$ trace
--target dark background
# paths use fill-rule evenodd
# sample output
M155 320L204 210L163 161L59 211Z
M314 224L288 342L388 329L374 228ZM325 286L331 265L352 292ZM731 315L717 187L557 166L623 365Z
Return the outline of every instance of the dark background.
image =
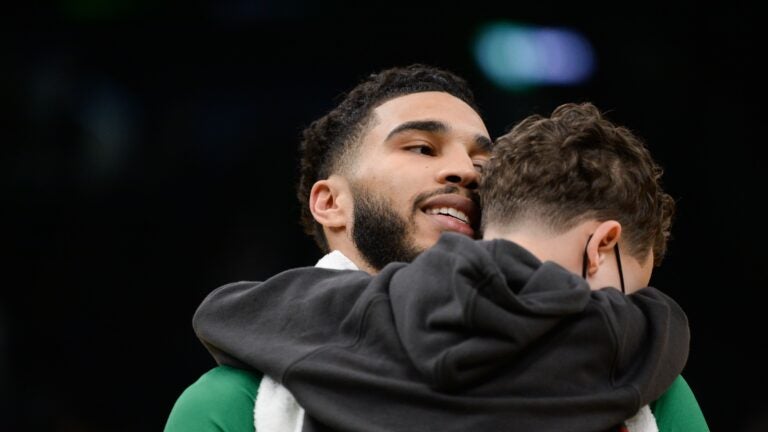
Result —
M334 106L338 96L370 72L419 61L447 68L469 79L493 137L530 113L546 114L562 102L591 101L645 138L656 158L666 169L665 184L679 208L667 259L651 282L674 296L688 313L692 332L691 352L685 374L713 431L766 431L765 305L766 271L763 160L765 113L759 100L766 74L757 61L765 55L765 24L746 3L732 2L707 11L692 5L653 7L637 4L614 5L609 9L554 5L435 4L419 6L391 3L352 7L332 2L234 0L177 4L158 2L97 2L80 0L24 9L2 16L0 73L4 274L0 302L0 430L101 431L160 430L179 392L215 364L191 331L191 316L207 292L226 282L263 279L288 267L313 264L320 254L300 229L294 190L297 141L302 128ZM598 61L596 73L587 84L512 92L494 87L482 74L472 55L471 42L480 25L495 20L572 28L584 33L594 46Z

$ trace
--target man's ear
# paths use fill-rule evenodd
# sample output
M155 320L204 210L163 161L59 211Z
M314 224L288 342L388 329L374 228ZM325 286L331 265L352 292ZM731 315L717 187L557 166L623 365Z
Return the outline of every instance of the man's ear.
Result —
M619 240L622 229L621 225L618 221L612 220L608 220L600 223L594 232L586 248L588 259L587 275L590 276L594 275L605 260L606 255L610 255L614 253L614 247Z
M351 192L347 180L338 175L332 175L329 178L315 182L310 192L309 201L310 210L315 220L323 226L329 229L337 229L344 228L350 223L353 209Z

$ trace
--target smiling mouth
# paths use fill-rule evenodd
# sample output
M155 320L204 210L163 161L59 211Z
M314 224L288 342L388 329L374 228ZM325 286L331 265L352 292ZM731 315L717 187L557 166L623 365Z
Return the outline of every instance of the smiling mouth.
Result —
M453 231L473 237L476 235L477 227L480 221L480 212L475 195L469 192L465 194L456 187L451 186L419 196L415 201L414 208L418 209L436 224L440 231Z
M449 207L441 207L437 208L433 208L425 209L424 212L429 215L443 215L452 217L465 224L470 225L470 220L468 216L462 211L455 208Z

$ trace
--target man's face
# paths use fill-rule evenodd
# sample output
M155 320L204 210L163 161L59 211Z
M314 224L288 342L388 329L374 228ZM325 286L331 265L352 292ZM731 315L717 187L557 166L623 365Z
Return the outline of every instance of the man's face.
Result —
M475 237L480 215L475 192L482 167L489 157L491 140L482 120L472 108L459 99L443 92L422 92L395 98L374 109L374 123L365 135L349 176L349 180L355 197L352 234L355 245L367 261L378 270L390 261L410 261L417 254L435 243L442 232L449 230Z

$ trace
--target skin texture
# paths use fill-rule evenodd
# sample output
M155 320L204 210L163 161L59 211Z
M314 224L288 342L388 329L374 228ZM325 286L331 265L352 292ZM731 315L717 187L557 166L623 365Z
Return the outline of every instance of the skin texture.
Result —
M479 215L475 194L482 166L488 160L491 141L487 130L479 115L463 101L446 93L438 92L422 92L391 99L375 109L373 122L363 136L356 155L344 174L336 174L315 183L310 196L310 208L315 218L324 228L330 248L339 250L362 269L374 273L380 269L370 263L357 248L353 238L355 189L362 189L386 203L394 213L406 223L407 243L419 252L435 244L442 232L452 231L474 236ZM470 218L469 224L449 215L429 214L430 209L451 208L460 210Z

